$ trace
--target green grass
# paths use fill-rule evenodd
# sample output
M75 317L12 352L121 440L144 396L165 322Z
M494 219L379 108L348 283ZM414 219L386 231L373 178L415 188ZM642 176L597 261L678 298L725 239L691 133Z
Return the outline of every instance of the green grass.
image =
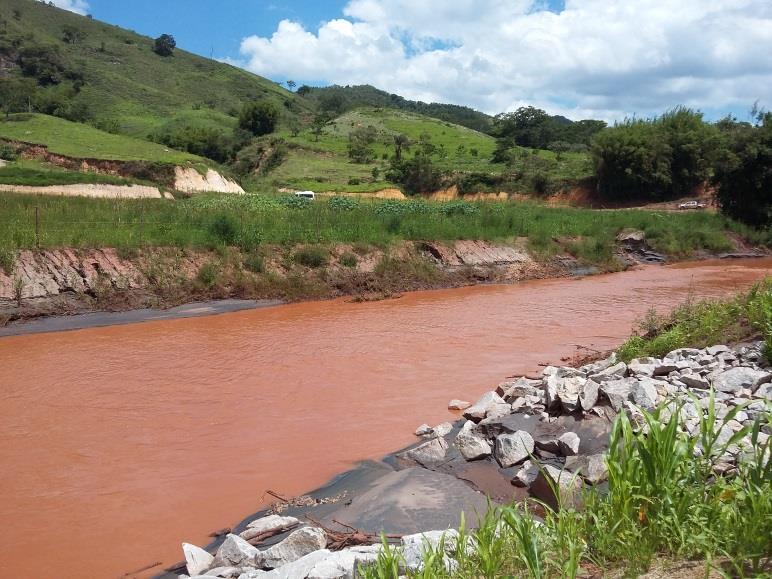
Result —
M619 350L620 359L627 361L634 358L649 356L659 357L675 349L685 347L704 347L708 345L737 341L759 333L766 341L765 354L772 361L772 278L768 278L747 292L728 300L705 300L697 302L686 302L664 317L651 310L639 324L638 331Z
M294 137L287 129L277 133L288 142L291 149L285 162L263 181L274 185L319 191L367 192L395 186L381 179L389 166L388 158L394 154L393 136L405 133L413 143L411 150L415 150L422 135L428 135L432 144L439 151L432 157L435 165L448 175L460 175L472 173L488 176L506 176L501 188L494 187L490 190L508 190L522 192L533 192L532 180L527 177L536 172L541 173L553 187L580 181L593 175L593 169L590 157L585 153L557 153L520 148L517 160L512 167L490 163L496 143L492 137L465 127L403 111L381 108L362 108L345 113L336 119L317 138L308 127ZM353 129L369 126L376 128L377 138L371 146L375 159L368 164L357 164L349 160L347 151L349 134ZM475 192L490 189L481 183L472 183ZM380 178L372 177L373 168L379 170ZM351 184L352 178L360 183Z
M142 246L205 247L225 243L251 248L261 243L278 244L365 243L384 246L399 240L427 240L446 241L474 239L509 243L526 236L535 251L548 255L564 250L554 239L581 238L590 249L576 252L592 262L601 263L606 259L615 235L624 228L642 229L654 247L667 246L675 255L686 256L697 250L721 251L731 247L724 230L731 224L721 217L704 213L660 214L643 211L597 211L569 208L549 208L534 203L452 202L439 203L421 200L395 201L322 199L310 202L289 196L249 195L204 195L174 202L159 200L116 200L27 196L9 194L0 196L0 247L24 248L34 246L34 210L39 208L42 247L137 247Z
M425 545L422 570L407 573L408 577L435 578L454 577L527 577L533 579L582 576L598 567L633 577L645 572L657 560L702 560L707 575L712 569L727 577L760 576L772 552L772 461L768 460L772 444L762 439L761 430L771 427L769 415L734 433L728 441L719 442L718 433L743 407L736 407L720 420L717 416L714 399L710 398L695 437L680 430L679 405L662 406L651 413L643 412L646 431L636 428L624 412L618 416L613 426L607 460L609 474L607 493L592 488L584 491L579 509L564 494L558 511L541 504L545 513L542 524L536 524L532 516L533 502L490 509L474 530L467 530L462 520L458 538L450 536L436 548ZM376 564L359 570L366 579L394 578L400 574L401 551L391 546L382 552ZM717 476L713 468L725 451L735 444L743 444L748 453L735 474ZM457 562L448 571L448 556Z
M165 146L134 138L104 132L87 125L71 122L60 118L38 114L18 114L6 119L0 119L0 139L43 145L52 153L74 158L127 161L144 161L171 164L198 163L205 162L201 157L173 150Z
M100 174L89 172L70 171L34 160L17 160L0 169L0 184L27 186L48 186L78 184L101 184L124 185L138 182L111 175Z

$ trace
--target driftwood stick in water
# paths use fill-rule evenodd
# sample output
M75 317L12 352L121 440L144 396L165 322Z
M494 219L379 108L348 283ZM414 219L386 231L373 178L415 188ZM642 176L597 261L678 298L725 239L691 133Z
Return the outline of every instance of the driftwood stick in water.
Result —
M146 571L163 564L159 561L145 566L130 572L124 574L120 577L126 578L134 576L141 572ZM185 565L183 562L183 568Z

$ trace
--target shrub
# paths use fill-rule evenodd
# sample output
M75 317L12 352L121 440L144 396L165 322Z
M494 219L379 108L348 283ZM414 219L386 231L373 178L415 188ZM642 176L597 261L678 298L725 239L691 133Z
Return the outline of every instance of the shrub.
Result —
M175 48L176 48L176 41L172 35L167 34L163 34L155 39L154 42L153 51L160 56L165 57L172 56Z
M244 257L243 263L245 268L250 271L254 273L265 273L265 262L263 257L259 254L255 252L251 252Z
M320 247L314 247L310 246L298 250L294 254L293 258L295 262L301 265L312 268L318 268L323 266L327 263L328 257L328 252L324 249Z
M347 267L352 268L356 267L358 263L358 259L355 254L350 252L345 252L347 253L342 254L339 261L343 266Z
M242 109L239 118L239 127L244 130L256 136L262 136L273 132L279 117L279 111L275 105L269 101L265 100L246 103Z
M238 233L238 225L234 216L227 213L221 213L216 215L209 227L209 230L214 239L225 244L232 244L236 241Z
M219 269L214 263L210 262L202 265L198 271L196 279L202 284L207 287L212 287L217 281L219 274Z
M360 185L361 182L359 178L353 177L348 179L348 185L350 185L355 186Z
M331 211L353 211L359 207L359 201L355 198L344 196L335 196L329 199L328 206Z

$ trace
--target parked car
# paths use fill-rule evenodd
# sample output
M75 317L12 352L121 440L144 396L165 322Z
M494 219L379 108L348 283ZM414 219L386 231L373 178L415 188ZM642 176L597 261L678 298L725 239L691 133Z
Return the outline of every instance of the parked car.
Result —
M683 210L692 209L699 209L707 207L705 204L700 202L696 200L691 200L678 205L678 208Z
M296 197L311 199L309 200L314 200L315 198L315 193L312 191L299 191L294 193Z

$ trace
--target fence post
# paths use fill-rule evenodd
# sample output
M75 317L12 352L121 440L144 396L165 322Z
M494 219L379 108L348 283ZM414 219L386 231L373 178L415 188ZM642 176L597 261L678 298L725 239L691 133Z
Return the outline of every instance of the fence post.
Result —
M39 230L40 229L39 224L39 206L35 205L35 244L37 249L41 248L40 247Z

